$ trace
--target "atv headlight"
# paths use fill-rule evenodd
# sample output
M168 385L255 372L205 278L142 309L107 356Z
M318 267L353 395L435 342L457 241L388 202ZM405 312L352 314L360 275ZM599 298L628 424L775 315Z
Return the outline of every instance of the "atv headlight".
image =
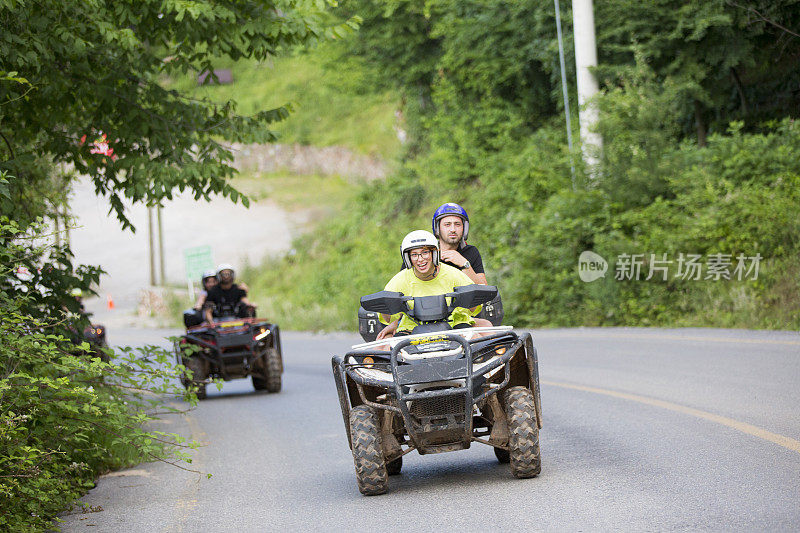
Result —
M261 328L261 332L257 335L254 338L255 341L260 341L271 333L271 331L265 328Z

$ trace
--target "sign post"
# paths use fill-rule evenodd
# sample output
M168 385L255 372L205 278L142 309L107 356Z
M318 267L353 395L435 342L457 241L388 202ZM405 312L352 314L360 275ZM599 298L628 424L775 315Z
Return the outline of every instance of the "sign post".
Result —
M201 276L204 271L209 270L213 270L214 266L212 258L211 246L202 246L184 249L184 254L187 283L192 299L195 298L193 282Z

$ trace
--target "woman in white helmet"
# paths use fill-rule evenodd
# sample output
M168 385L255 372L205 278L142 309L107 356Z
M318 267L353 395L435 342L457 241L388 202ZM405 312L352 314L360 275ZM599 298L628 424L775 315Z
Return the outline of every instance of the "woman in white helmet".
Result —
M406 235L401 244L401 254L405 268L396 274L385 286L385 290L399 292L407 296L431 296L452 292L455 287L474 284L472 280L462 271L440 262L439 240L428 231L416 230ZM390 322L378 335L377 339L382 339L412 330L416 324L405 314L390 316L381 314L381 320L385 323ZM448 319L452 327L491 326L490 321L473 317L479 312L480 306L470 310L457 307Z

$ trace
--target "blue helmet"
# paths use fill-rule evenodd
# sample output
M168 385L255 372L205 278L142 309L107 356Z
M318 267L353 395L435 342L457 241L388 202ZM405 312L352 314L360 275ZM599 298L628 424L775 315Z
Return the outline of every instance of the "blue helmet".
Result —
M459 216L464 221L464 231L462 239L462 242L465 243L467 239L469 230L469 218L465 209L458 204L450 202L451 203L446 203L437 208L432 218L432 226L434 235L438 238L439 236L439 221L446 216Z

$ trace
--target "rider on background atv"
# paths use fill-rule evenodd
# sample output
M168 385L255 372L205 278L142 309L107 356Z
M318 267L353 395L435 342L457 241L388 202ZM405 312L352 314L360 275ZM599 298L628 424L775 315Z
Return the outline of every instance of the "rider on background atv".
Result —
M473 280L463 272L439 261L439 240L432 234L423 230L416 230L406 235L401 244L401 254L405 268L396 274L387 284L384 290L402 293L406 296L429 296L450 293L455 287L473 284ZM417 325L405 313L390 317L381 314L381 321L385 323L392 321L380 331L376 339L383 339L398 334L407 334ZM487 327L493 325L487 320L474 317L481 308L477 307L472 309L456 308L448 318L451 327Z
M208 270L202 273L201 282L201 288L196 303L191 309L184 311L183 317L185 327L190 327L199 325L203 322L204 316L204 307L208 292L212 287L216 286L218 282L216 276L216 272L212 270Z
M235 273L233 267L228 264L220 264L217 270L217 276L218 284L210 288L206 297L204 305L205 320L212 324L214 315L243 317L254 316L255 305L247 299L247 290L234 283Z
M199 292L198 298L193 308L198 311L202 311L209 291L212 287L216 286L218 283L215 270L208 270L203 273L201 280L201 289Z

